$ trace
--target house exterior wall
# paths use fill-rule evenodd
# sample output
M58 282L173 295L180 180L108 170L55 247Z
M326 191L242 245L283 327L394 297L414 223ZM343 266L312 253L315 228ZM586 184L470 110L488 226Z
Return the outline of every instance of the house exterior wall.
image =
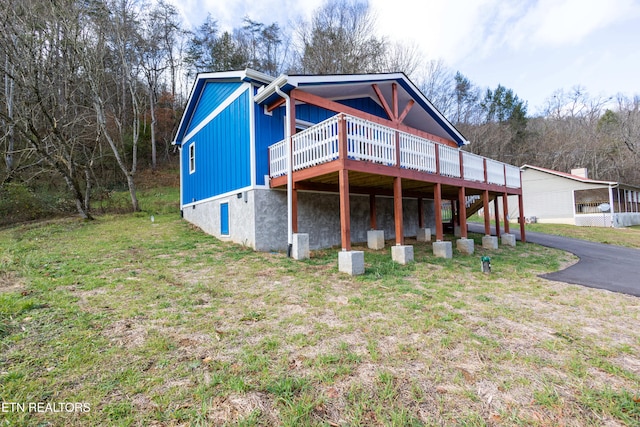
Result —
M574 214L574 203L573 194L574 190L603 188L602 185L583 183L570 179L530 169L525 169L522 174L522 181L524 212L527 218L536 217L537 222L546 223L559 223L575 225ZM509 202L511 207L511 199Z
M249 84L235 85L224 83L209 83L204 90L189 127L191 135L182 143L181 183L182 187L182 206L214 197L251 185L251 130ZM193 143L195 147L195 171L191 170L190 150ZM229 99L229 90L238 95L235 99ZM212 111L216 112L215 116L211 116ZM210 114L203 114L203 109Z
M278 251L287 249L287 191L262 188L254 188L208 200L185 208L182 212L184 219L199 227L205 232L223 240L227 240L248 246L260 251ZM332 193L298 192L298 232L309 234L310 249L321 249L341 245L339 195ZM370 228L368 196L350 195L352 242L365 242ZM385 239L395 239L395 229L393 205L393 198L380 196L376 198L377 228L385 231ZM418 210L417 199L403 199L403 217L405 237L416 236L418 228ZM425 225L433 230L435 225L434 202L424 198ZM221 235L220 204L229 203L229 235Z

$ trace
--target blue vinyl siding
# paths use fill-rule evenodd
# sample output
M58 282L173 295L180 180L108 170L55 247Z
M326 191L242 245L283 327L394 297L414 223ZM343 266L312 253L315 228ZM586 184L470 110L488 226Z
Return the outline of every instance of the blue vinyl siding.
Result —
M189 175L189 167L188 154L183 156L182 172L183 182L183 204L206 199L251 185L250 156L250 129L249 96L248 91L240 96L185 144L196 143L196 171Z
M230 83L208 82L203 89L201 95L189 124L188 128L185 134L187 134L200 123L219 105L226 99L237 89L241 86L241 83Z
M256 128L256 183L259 185L265 185L264 176L269 174L269 170L268 147L271 145L284 139L284 134L285 110L284 106L278 108L273 111L271 116L265 115L263 106L255 106ZM307 104L296 105L296 119L312 123L318 123L336 115L334 111ZM383 108L370 98L361 98L350 100L342 100L337 102L358 109L383 118L388 118Z
M300 105L296 105L296 109L295 113L297 119L312 123L319 123L337 114L333 111L328 110L319 107L307 104L302 104Z
M256 120L256 185L265 185L264 176L269 174L269 162L268 147L271 145L284 139L285 118L284 120L285 108L281 107L274 110L271 115L265 115L264 110L262 106L256 106L255 114Z
M365 98L349 99L337 101L337 102L342 104L359 110L385 119L389 119L389 118L384 109L370 97Z

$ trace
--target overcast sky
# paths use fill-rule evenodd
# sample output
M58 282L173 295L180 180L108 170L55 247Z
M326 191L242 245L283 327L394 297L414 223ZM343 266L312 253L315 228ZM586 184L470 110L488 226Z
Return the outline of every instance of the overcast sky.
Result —
M418 43L427 59L443 59L452 70L461 72L478 86L494 88L499 84L512 89L522 99L528 102L530 113L536 113L557 89L569 90L576 85L584 86L591 96L614 96L618 93L632 96L640 93L640 0L369 0L376 17L380 35L390 40ZM175 0L193 26L199 25L209 11L222 28L240 27L244 16L266 24L277 22L283 29L298 17L308 19L323 0Z

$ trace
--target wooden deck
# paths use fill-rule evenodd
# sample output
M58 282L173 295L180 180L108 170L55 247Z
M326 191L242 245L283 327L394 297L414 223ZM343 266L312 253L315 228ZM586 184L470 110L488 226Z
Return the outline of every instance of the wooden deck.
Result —
M458 221L464 237L466 237L466 208L470 205L469 196L480 196L485 213L485 232L490 235L489 203L492 198L496 203L496 224L500 224L497 212L497 196L503 196L504 212L508 212L507 195L519 195L521 232L524 237L520 168L460 150L432 139L420 132L410 132L344 113L340 113L331 118L291 136L292 178L295 205L297 198L295 193L299 190L338 192L341 196L342 248L350 251L349 194L370 194L372 202L371 211L375 213L375 195L392 195L394 199L396 226L396 244L403 244L402 219L402 197L426 198L435 200L436 226L436 240L442 240L443 228L440 216L442 200L452 200L458 207ZM287 139L269 146L270 186L274 188L287 186L288 152ZM508 222L504 221L504 230L508 232ZM297 220L294 219L294 232L297 232ZM372 227L376 223L372 217Z

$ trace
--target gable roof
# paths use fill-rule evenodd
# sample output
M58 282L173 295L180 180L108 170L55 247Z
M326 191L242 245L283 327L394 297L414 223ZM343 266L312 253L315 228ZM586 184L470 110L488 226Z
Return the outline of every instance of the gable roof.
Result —
M370 98L380 105L379 100L372 85L376 84L389 104L392 97L392 84L397 83L398 107L400 113L411 99L416 103L405 117L403 123L411 127L454 141L460 146L467 144L467 139L459 132L409 79L404 73L387 73L382 74L323 75L288 75L284 74L273 80L270 84L258 91L254 101L260 104L268 105L278 100L277 88L286 93L296 88L302 89L307 92L332 100L360 98Z
M254 70L248 69L243 70L220 72L215 72L199 73L196 78L184 110L182 117L172 144L179 144L187 131L201 96L207 83L212 81L238 83L247 82L259 85L265 85L274 80L272 77Z
M607 181L595 180L586 178L579 176L553 170L535 166L525 164L520 168L523 170L530 169L549 174L569 179L583 183L594 184L599 184L603 185L614 186L618 185L618 182L611 181Z

